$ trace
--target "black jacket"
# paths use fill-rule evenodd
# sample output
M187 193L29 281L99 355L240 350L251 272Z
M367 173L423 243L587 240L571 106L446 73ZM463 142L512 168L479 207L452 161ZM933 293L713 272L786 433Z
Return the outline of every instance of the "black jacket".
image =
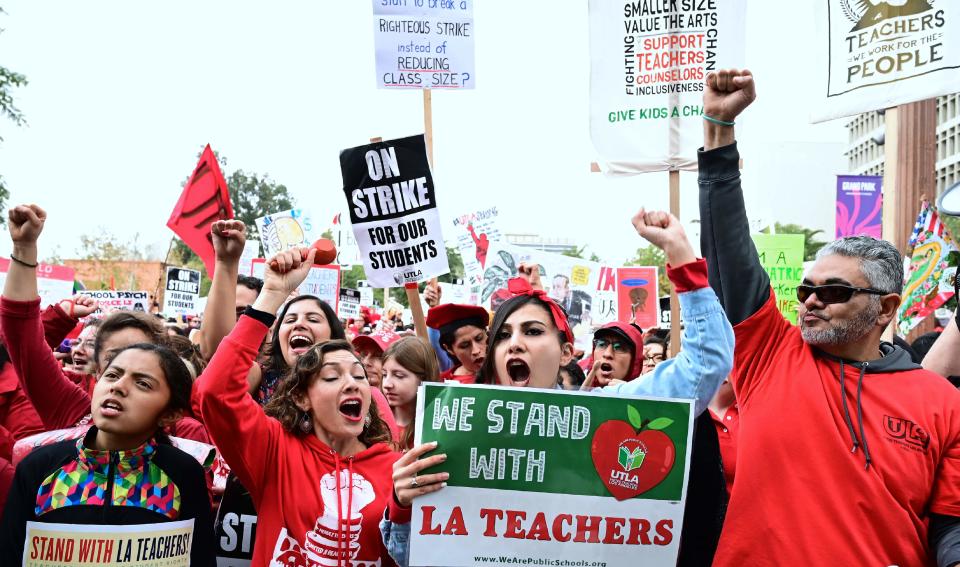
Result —
M36 449L18 465L0 525L0 565L21 565L28 521L51 523L97 525L120 525L149 524L194 519L190 566L203 567L215 564L212 520L204 472L200 464L188 454L168 444L151 442L144 446L149 449L140 452L139 460L126 459L127 452L100 452L101 462L89 459L95 452L89 450L97 430L93 426L83 440L69 440ZM117 473L121 462L134 468L155 467L165 482L176 486L180 495L179 507L169 505L165 512L133 500L140 500L137 491L131 491L131 498L123 505L114 505L112 494L121 477ZM95 495L85 499L75 491L70 491L67 505L59 499L49 499L39 493L52 485L47 480L65 470L74 471L69 482L96 474L107 483L103 503L89 504ZM142 475L140 484L149 483L148 475Z

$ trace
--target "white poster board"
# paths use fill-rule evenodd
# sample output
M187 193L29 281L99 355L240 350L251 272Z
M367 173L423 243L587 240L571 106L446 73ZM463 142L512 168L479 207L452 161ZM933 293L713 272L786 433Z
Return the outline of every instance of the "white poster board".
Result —
M292 209L286 211L278 212L256 219L256 223L259 233L265 256L269 258L282 251L297 247L310 246L318 237L315 231L315 226L312 215L303 209Z

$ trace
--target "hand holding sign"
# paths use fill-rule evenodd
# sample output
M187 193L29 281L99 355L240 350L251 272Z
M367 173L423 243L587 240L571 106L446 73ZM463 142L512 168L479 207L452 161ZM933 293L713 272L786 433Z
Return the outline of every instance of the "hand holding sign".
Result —
M748 69L741 70L732 69L708 73L706 83L703 100L703 109L706 116L724 121L731 122L756 99L756 90L752 74Z
M666 253L668 262L674 267L696 261L696 256L681 224L676 217L666 212L660 211L647 212L642 207L631 220L639 235L661 249Z
M393 468L394 494L398 503L406 507L411 505L413 498L438 491L447 485L445 481L449 478L449 473L445 472L417 476L421 471L432 466L438 465L446 460L446 454L438 454L421 460L419 457L437 448L437 442L429 442L415 447L406 453L394 463Z
M315 249L296 248L279 253L267 263L264 275L264 291L277 292L285 297L296 290L306 278L317 254Z
M211 224L211 236L217 262L218 261L233 264L237 263L243 253L246 239L246 226L241 220L218 220Z
M32 204L17 206L11 209L8 214L8 226L14 246L35 246L39 236L42 231L47 216L45 211L37 205Z

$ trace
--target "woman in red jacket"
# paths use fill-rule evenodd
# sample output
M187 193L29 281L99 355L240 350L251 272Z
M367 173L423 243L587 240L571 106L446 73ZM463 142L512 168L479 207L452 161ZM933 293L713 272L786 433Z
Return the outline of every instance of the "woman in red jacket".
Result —
M254 304L248 307L230 334L224 339L198 382L203 418L220 452L252 496L259 515L253 565L329 565L370 564L393 565L381 542L378 522L393 498L392 464L399 456L390 448L390 432L371 400L371 390L362 364L346 341L334 340L312 346L297 359L264 411L247 392L247 375L262 342L282 304L307 276L315 253L312 249L301 261L301 250L295 249L276 255L277 270L267 264L263 289Z

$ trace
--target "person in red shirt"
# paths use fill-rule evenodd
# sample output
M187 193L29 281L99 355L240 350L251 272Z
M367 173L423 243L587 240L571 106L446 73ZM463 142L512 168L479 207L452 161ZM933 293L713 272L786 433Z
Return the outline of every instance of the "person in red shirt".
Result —
M408 450L413 446L414 435L416 427L415 419L418 388L422 382L440 382L438 362L433 348L429 343L418 337L405 337L393 343L383 355L383 378L382 389L389 403L397 424L401 431L398 442L401 449Z
M783 290L799 299L799 327L791 325L778 310L777 299L751 239L741 184L733 121L757 96L750 71L725 70L707 75L704 96L704 147L699 156L701 248L710 269L710 283L720 297L736 335L734 369L730 378L739 406L740 426L735 482L713 567L803 565L951 566L960 560L960 393L945 379L914 364L904 350L880 340L901 302L903 263L899 252L891 243L864 236L844 237L824 247L796 290Z
M263 290L220 345L198 382L203 417L220 452L252 497L259 515L252 565L394 565L384 548L378 522L393 498L392 465L399 455L390 448L391 433L371 399L371 389L362 364L345 340L333 340L309 346L298 358L264 409L248 394L246 376L280 307L307 276L316 251L312 249L302 261L300 248L277 254L277 270L266 264Z
M739 410L731 383L727 379L721 386L717 393L711 401L709 407L709 413L715 429L719 445L721 464L724 476L727 494L732 493L733 485L736 469L737 447L737 439L739 428Z
M440 331L439 344L455 362L454 367L441 374L440 379L447 381L454 381L466 384L476 383L476 374L483 365L486 356L487 340L487 325L489 321L489 314L483 307L457 304L445 304L430 308L426 320L427 326Z
M401 339L400 335L392 331L381 330L367 335L358 335L351 342L364 365L370 385L375 388L380 388L384 374L383 366L384 362L384 353L392 344Z

